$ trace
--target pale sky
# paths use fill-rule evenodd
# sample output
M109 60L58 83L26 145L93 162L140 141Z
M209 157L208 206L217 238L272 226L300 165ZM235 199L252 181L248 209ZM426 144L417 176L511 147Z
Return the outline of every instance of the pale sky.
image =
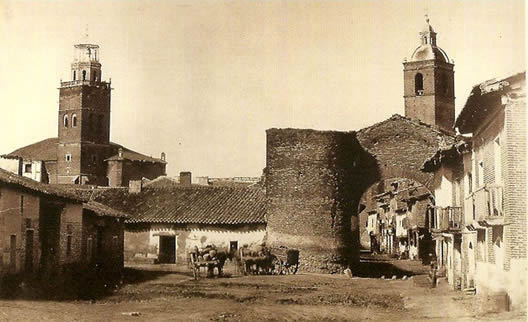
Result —
M168 174L173 176L182 171L192 171L194 176L259 176L265 166L265 130L274 127L310 128L326 130L357 130L383 120L396 113L404 115L402 59L410 56L419 43L418 34L424 24L424 13L429 14L431 24L437 33L437 44L455 61L456 111L458 115L473 85L496 76L505 76L525 69L524 1L309 1L107 1L0 1L0 107L3 112L0 121L0 155L57 134L58 90L60 80L69 80L74 44L82 41L88 24L89 41L99 45L104 80L112 79L111 140L142 153L158 157L162 151L167 152Z

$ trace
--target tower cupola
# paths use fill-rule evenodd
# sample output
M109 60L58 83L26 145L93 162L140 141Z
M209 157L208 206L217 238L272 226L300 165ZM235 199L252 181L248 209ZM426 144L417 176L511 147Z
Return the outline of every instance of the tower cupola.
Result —
M87 82L101 82L102 77L101 69L101 65L99 62L99 46L92 44L75 44L74 47L74 60L71 65L72 75L72 81Z
M430 23L428 15L426 15L425 23L419 34L420 40L420 44L414 51L409 61L404 61L404 89L405 115L410 118L419 120L423 122L449 132L453 132L454 116L454 64L450 60L446 52L437 45L437 35Z

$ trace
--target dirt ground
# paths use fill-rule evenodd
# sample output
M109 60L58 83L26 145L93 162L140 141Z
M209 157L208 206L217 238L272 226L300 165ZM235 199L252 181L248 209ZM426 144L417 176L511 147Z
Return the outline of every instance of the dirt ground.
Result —
M133 266L127 268L125 283L108 296L88 301L48 301L36 299L24 299L0 300L0 321L169 321L368 321L444 321L448 320L465 321L483 320L490 321L526 321L524 313L504 312L483 312L477 296L451 291L443 280L437 288L431 289L425 274L426 269L415 261L398 261L385 258L370 258L358 275L371 277L347 277L343 275L305 274L278 276L243 276L237 274L233 265L227 265L225 278L204 278L194 281L187 267L172 265Z

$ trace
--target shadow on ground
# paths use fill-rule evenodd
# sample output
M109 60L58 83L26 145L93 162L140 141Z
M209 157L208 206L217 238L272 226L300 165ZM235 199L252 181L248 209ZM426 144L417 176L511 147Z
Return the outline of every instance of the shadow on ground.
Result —
M391 278L395 275L397 279L406 276L408 277L416 275L422 275L427 273L427 267L422 265L420 261L406 260L395 260L385 256L361 255L359 266L354 270L354 276L361 277L380 278L384 276L387 278Z
M126 284L139 284L151 280L155 280L172 272L142 270L131 268L125 268L122 272L108 274L100 272L96 270L92 271L88 271L84 270L80 271L74 269L54 275L40 275L29 278L16 275L10 275L5 277L0 280L0 299L11 300L17 300L21 299L30 300L97 300L102 299L113 294L122 286Z

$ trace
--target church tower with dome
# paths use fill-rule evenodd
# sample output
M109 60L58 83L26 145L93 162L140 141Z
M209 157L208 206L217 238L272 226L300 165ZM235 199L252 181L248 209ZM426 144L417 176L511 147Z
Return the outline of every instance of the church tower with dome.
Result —
M449 59L445 51L437 46L436 33L429 22L429 18L426 15L426 22L422 30L419 34L421 43L414 51L409 61L404 61L404 89L405 115L410 118L419 120L427 124L432 125L444 131L450 132L454 131L455 110L454 77L454 64Z

